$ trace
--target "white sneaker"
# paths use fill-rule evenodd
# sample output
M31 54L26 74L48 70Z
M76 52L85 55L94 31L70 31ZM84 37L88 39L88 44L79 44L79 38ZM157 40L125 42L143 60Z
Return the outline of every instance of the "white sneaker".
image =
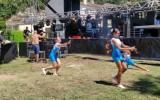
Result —
M45 76L46 74L45 68L42 68L42 70L44 74Z
M58 74L57 73L53 73L53 75L58 76Z
M150 70L147 70L148 73Z
M125 87L121 84L120 84L116 86L123 89L125 89Z

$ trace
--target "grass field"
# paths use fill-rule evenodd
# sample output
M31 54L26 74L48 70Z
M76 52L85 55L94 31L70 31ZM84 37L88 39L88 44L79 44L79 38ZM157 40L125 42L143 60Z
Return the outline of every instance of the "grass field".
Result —
M144 60L135 60L137 63L150 70L150 72L146 72L130 66L126 73L123 75L122 82L127 88L125 89L120 89L115 86L116 85L112 77L116 75L117 71L117 67L115 65L112 61L110 57L105 56L78 54L73 54L65 58L61 58L62 66L59 72L62 76L44 75L43 76L41 68L48 66L51 63L45 63L41 62L39 63L27 62L28 58L18 58L7 64L0 65L0 100L158 100L160 97L160 61Z

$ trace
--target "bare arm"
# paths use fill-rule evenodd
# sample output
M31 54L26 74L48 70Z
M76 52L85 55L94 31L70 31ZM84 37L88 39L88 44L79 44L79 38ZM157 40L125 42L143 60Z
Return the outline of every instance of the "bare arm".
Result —
M123 48L119 46L115 40L112 40L112 41L118 49L122 51L129 50L135 50L136 48L135 47L131 47Z
M2 44L6 44L4 40L1 42L0 43Z
M66 46L71 43L71 40L68 41L68 42L61 44L62 43L58 44L58 47L61 47Z
M0 39L1 41L0 42L1 44L5 44L5 40L1 35Z

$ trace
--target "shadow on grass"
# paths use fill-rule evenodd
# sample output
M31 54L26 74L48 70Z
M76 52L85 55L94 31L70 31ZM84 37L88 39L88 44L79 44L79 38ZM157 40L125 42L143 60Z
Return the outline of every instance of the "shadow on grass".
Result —
M27 62L31 63L36 62L30 59L28 59Z
M108 60L100 59L89 57L82 57L82 59L86 59L93 60L104 61L113 62L113 60Z
M97 81L94 81L95 83L103 85L116 86L116 84L114 84L114 83L101 80Z
M153 66L160 67L160 64L147 63L141 62L139 64L149 65Z
M43 63L41 62L46 63L47 63L47 60L40 60L36 62L35 60L29 59L26 61L29 63Z
M129 67L126 69L137 70L139 69Z
M146 76L143 78L142 78L138 81L134 82L132 87L126 91L134 91L132 90L137 91L138 91L143 94L148 94L158 96L160 96L160 76L156 77L150 75Z

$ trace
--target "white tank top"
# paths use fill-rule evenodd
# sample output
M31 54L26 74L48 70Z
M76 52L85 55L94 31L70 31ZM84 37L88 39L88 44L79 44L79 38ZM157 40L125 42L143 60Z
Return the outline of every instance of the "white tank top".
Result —
M122 43L121 43L120 39L116 38L112 38L111 41L111 44L114 45L115 45L112 41L115 40L120 47Z

